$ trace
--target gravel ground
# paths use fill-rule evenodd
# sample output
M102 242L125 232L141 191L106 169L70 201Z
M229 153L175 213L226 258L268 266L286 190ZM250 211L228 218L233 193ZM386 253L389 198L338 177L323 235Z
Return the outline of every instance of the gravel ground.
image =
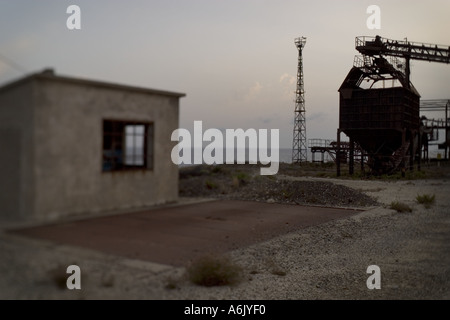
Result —
M240 165L228 167L222 166L213 167L200 166L185 168L181 171L180 188L180 196L187 197L208 197L224 199L245 200L262 202L304 205L314 205L338 207L365 207L379 205L377 201L358 190L339 184L332 183L324 180L300 179L296 177L283 175L273 176L260 176L259 171L252 168L245 170L244 166Z
M249 247L239 249L230 253L231 258L244 269L244 279L234 286L203 287L192 284L183 277L185 269L108 255L99 252L42 241L23 238L2 231L0 235L0 299L222 299L446 299L450 299L450 177L446 171L440 179L389 182L280 176L282 188L295 191L304 186L306 198L307 190L313 188L316 196L314 201L319 204L343 190L347 192L339 204L343 206L365 206L367 210L345 219L336 220L321 225L298 230ZM70 264L78 264L82 270L82 290L70 291L59 287L62 281L56 270L61 270ZM369 290L366 285L367 276L366 270L369 265L378 265L381 270L381 290ZM282 196L271 189L269 194L257 194L256 199L262 201L296 201L300 198ZM418 194L434 194L437 202L428 209L414 200ZM399 213L389 208L392 201L402 202L413 208L412 212ZM231 182L231 188L250 188L249 177L243 175ZM209 191L224 188L219 194L234 196L222 191L229 186L210 185ZM262 183L272 186L278 182L269 178ZM320 195L316 190L336 190ZM2 223L3 229L11 225ZM191 191L184 189L184 195Z

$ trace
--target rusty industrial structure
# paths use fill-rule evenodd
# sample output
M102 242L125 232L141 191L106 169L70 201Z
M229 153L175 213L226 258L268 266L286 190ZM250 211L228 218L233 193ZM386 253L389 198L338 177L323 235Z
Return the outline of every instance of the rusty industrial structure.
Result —
M449 150L450 148L450 99L434 99L430 100L420 100L420 114L422 114L420 119L419 136L422 148L422 152L421 159L428 163L431 159L429 155L429 147L433 146L437 146L438 150L443 150L444 154L443 159L448 160L450 156ZM336 140L326 139L309 139L308 145L312 155L312 162L317 162L324 163L327 161L337 162L337 144ZM358 144L354 143L353 149L355 162L361 163L361 171L364 171L364 154ZM340 141L340 149L341 162L347 163L347 155L349 154L350 144L348 141ZM316 159L316 154L320 154L320 159ZM443 156L439 152L438 157Z
M301 163L307 161L306 127L305 108L305 94L304 90L303 67L303 59L302 55L303 49L306 43L306 37L295 38L295 44L298 50L298 60L297 83L296 93L295 108L295 114L293 136L293 142L292 163Z
M349 173L353 174L355 161L360 161L363 170L365 161L370 168L372 174L388 174L401 170L404 175L407 167L413 169L414 161L418 160L420 170L421 153L423 142L423 122L421 128L420 109L420 95L410 81L410 60L420 60L432 62L450 63L450 47L431 44L415 43L406 41L396 41L377 36L375 37L357 37L355 42L356 48L363 56L355 56L354 65L339 88L340 110L339 124L336 145L331 147L335 150L338 176L341 172L341 161L348 159ZM341 131L348 136L350 141L345 145L341 142Z
M326 158L331 160L336 163L338 155L340 156L340 161L346 163L347 163L348 154L350 153L350 143L347 141L340 141L339 152L338 151L338 146L336 140L324 139L309 139L309 148L311 152L312 157L311 161L314 163L315 162L325 163ZM355 159L361 159L361 163L365 163L362 158L364 155L361 149L357 143L354 143L353 148L353 154ZM320 154L320 160L316 160L316 154Z
M448 161L448 150L450 146L450 120L449 115L450 103L450 99L434 99L432 100L422 100L420 107L421 113L429 115L433 114L433 118L426 117L425 115L421 115L420 132L423 146L422 151L422 159L429 162L429 146L437 146L439 150L444 150L444 159ZM436 113L440 114L441 118L435 118ZM442 131L444 131L444 138L441 139ZM442 140L442 143L438 142Z

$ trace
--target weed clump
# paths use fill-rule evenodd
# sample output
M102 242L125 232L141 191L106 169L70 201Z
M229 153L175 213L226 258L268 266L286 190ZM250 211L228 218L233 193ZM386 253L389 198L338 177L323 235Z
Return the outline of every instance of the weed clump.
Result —
M412 208L406 204L401 202L395 201L393 202L391 202L390 208L397 211L398 212L402 213L403 212L412 212Z
M417 203L422 204L428 209L429 208L435 203L435 195L424 194L422 195L417 195L416 198Z
M187 276L190 281L195 284L208 287L230 285L236 284L240 281L242 273L242 268L238 265L232 262L230 258L226 256L205 255L193 261L186 269Z
M209 190L216 189L218 188L218 186L215 182L208 180L205 183L206 186Z

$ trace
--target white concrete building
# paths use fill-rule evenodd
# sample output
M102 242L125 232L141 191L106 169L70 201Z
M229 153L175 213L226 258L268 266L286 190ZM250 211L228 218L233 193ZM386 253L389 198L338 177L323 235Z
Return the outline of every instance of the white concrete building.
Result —
M179 126L179 100L184 94L60 76L54 74L52 70L32 74L0 88L0 219L47 220L76 214L141 207L176 201L178 196L178 167L171 162L171 150L176 143L171 141L171 133Z

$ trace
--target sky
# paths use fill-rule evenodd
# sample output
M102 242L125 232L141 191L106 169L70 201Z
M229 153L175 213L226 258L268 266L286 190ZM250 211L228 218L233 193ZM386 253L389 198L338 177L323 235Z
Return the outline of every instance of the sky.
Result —
M53 68L56 74L185 93L180 102L180 128L192 129L194 120L203 120L203 128L234 129L280 129L280 148L292 148L298 51L294 43L295 37L306 36L307 40L303 53L305 89L307 138L335 139L339 120L339 96L337 91L352 66L355 54L355 37L380 35L385 38L446 45L450 45L449 28L450 0L411 1L319 0L314 1L292 0L97 0L0 0L0 85L46 68ZM424 99L450 99L450 65L417 61L412 61L411 81ZM69 30L65 24L70 15L66 13L67 7L74 4L81 8L81 30ZM381 30L370 30L365 23L370 15L366 11L369 5L378 5L381 10Z

